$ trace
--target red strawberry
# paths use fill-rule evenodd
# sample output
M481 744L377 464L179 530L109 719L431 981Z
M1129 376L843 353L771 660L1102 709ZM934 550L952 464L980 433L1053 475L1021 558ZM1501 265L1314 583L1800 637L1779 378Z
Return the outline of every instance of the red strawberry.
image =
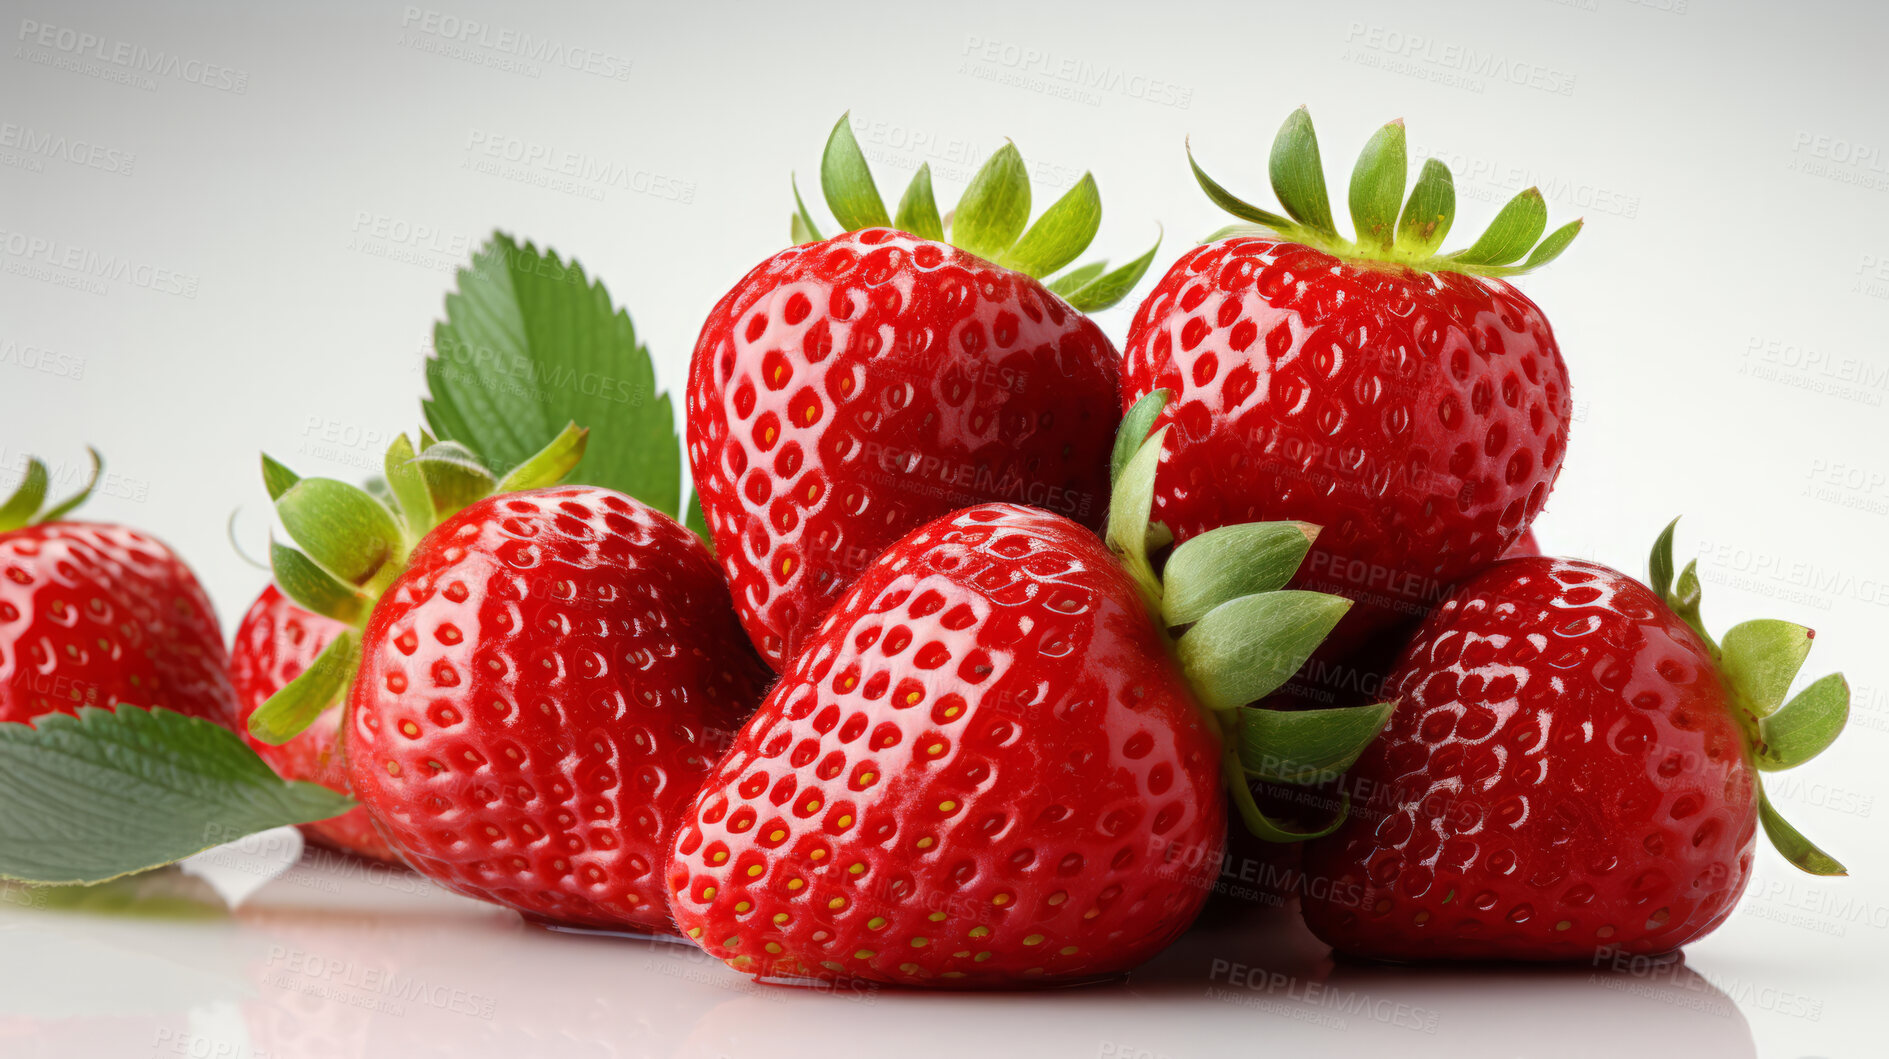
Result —
M1098 262L1047 286L1037 280L1072 262L1095 234L1101 205L1088 175L1025 234L1030 187L1015 146L1005 146L980 172L955 213L948 244L923 166L903 200L894 229L844 117L828 142L823 172L828 202L848 233L821 241L803 207L794 222L796 245L759 264L719 301L703 326L693 358L687 399L688 451L701 503L745 628L770 666L783 669L817 621L865 565L890 543L939 515L983 501L1011 500L1056 511L1094 529L1103 518L1109 450L1118 421L1118 351L1084 314L1118 301L1144 272L1153 253L1105 277Z
M1401 697L1388 731L1360 760L1351 780L1368 800L1336 834L1308 845L1307 872L1329 884L1302 906L1311 929L1343 953L1390 959L1573 959L1610 947L1627 954L1663 954L1723 923L1750 877L1758 823L1796 865L1818 874L1842 874L1842 867L1791 829L1764 800L1758 771L1790 767L1821 751L1842 727L1849 694L1840 674L1823 678L1778 710L1810 643L1810 630L1780 622L1746 622L1714 644L1697 621L1698 581L1691 566L1671 590L1671 526L1654 551L1654 589L1596 563L1535 557L1503 561L1466 583L1426 620L1393 672L1387 694Z
M1503 553L1502 558L1516 558L1543 555L1532 527L1510 545L1507 551Z
M306 669L249 716L249 730L271 744L288 742L345 693L350 706L342 723L348 785L405 863L456 891L506 905L541 920L597 928L668 930L661 869L675 820L733 729L758 700L768 675L742 633L713 560L699 539L668 517L622 494L587 486L539 488L562 477L583 457L585 433L573 427L497 482L463 447L425 437L417 456L405 436L396 440L385 463L393 509L345 482L297 477L268 460L264 472L280 518L302 551L275 546L272 565L283 594L344 626Z
M1124 406L1160 387L1175 392L1166 419L1177 429L1159 481L1154 517L1182 541L1213 527L1255 519L1301 519L1325 527L1300 580L1308 587L1345 595L1361 603L1340 631L1345 640L1427 611L1456 581L1496 560L1525 531L1549 495L1564 455L1569 421L1567 374L1547 320L1532 302L1500 277L1547 263L1578 233L1578 220L1547 236L1521 266L1514 265L1542 233L1547 211L1532 187L1508 204L1484 237L1466 251L1437 255L1455 213L1448 167L1429 159L1399 221L1406 173L1402 123L1386 125L1366 147L1352 180L1349 202L1359 238L1343 240L1332 222L1310 120L1302 109L1286 122L1272 151L1273 184L1291 219L1240 202L1195 168L1200 183L1217 204L1261 227L1235 228L1181 257L1139 308L1129 334L1123 390Z
M1214 881L1224 834L1220 762L1240 768L1250 703L1295 669L1345 609L1336 597L1278 591L1309 543L1297 524L1237 528L1278 554L1240 548L1170 560L1166 584L1155 581L1143 549L1158 434L1126 468L1116 492L1110 537L1126 555L1120 562L1086 527L1057 514L1011 504L980 505L925 525L888 548L846 591L711 775L677 837L669 878L676 923L708 952L755 976L865 979L906 984L971 985L1082 980L1127 969L1161 949L1190 924ZM1246 578L1221 579L1238 557L1253 558ZM1176 643L1167 628L1191 625Z
M76 713L80 706L162 707L229 726L235 722L234 698L225 671L225 654L212 605L191 570L163 542L121 525L65 521L62 517L84 500L98 481L99 463L94 451L93 478L81 494L40 515L49 479L44 464L32 459L20 488L0 508L0 722L25 722L49 712Z
M347 625L299 607L272 584L261 593L244 616L235 635L229 670L239 709L239 728L245 739L276 772L286 778L314 781L346 794L346 773L340 740L340 712L326 714L289 742L275 746L248 733L247 720L263 703L308 668ZM398 856L375 829L364 807L327 820L302 826L308 835L342 850L397 864Z

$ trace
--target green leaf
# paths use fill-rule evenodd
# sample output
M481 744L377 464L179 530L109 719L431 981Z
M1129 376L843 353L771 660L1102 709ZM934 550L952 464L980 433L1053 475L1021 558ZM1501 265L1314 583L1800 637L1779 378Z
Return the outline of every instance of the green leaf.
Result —
M1825 676L1809 685L1776 712L1759 720L1759 728L1763 746L1758 758L1758 766L1766 772L1792 768L1811 760L1834 742L1846 724L1850 705L1850 690L1843 676L1839 673Z
M1162 617L1170 628L1193 623L1223 603L1252 594L1283 589L1298 568L1318 534L1319 527L1297 522L1261 522L1223 526L1201 534L1175 548L1162 573L1164 589Z
M1702 586L1697 574L1697 561L1693 560L1688 562L1677 580L1670 602L1674 613L1687 623L1704 642L1716 652L1717 645L1704 626L1700 610L1702 595Z
M387 491L406 528L410 542L416 542L436 524L437 517L422 469L414 459L415 453L411 440L402 434L391 443L384 459L384 480Z
M1375 740L1392 715L1396 702L1383 702L1372 705L1347 708L1295 711L1243 707L1238 710L1239 758L1246 773L1256 778L1284 784L1309 785L1330 781L1350 768L1360 754Z
M1283 590L1250 595L1222 604L1196 622L1176 643L1176 653L1189 682L1203 705L1214 710L1229 710L1255 702L1284 684L1305 662L1350 607L1350 601L1338 596L1299 590Z
M265 453L261 457L264 484L272 502L280 499L283 494L301 480L300 476Z
M278 588L291 600L304 609L353 626L363 624L374 601L337 580L301 553L271 539L271 571Z
M1149 268L1160 245L1162 236L1158 236L1155 244L1144 254L1127 264L1098 277L1064 297L1071 306L1081 312L1093 313L1117 304L1137 285Z
M1843 865L1806 838L1778 814L1761 787L1759 806L1761 824L1770 841L1793 865L1811 874L1822 876L1844 876L1849 873Z
M1524 271L1531 270L1546 265L1560 255L1572 242L1582 229L1584 221L1576 220L1560 227L1539 243L1520 268Z
M543 449L516 467L497 483L495 492L506 493L543 488L557 484L579 464L586 452L588 431L571 422Z
M1649 586L1660 599L1669 603L1674 571L1673 547L1675 530L1679 518L1675 517L1661 532L1652 548L1649 558Z
M822 237L812 219L797 187L797 180L790 176L796 207L791 223L791 237L794 245L802 245L806 243L820 241Z
M1014 246L1001 255L997 263L1039 278L1055 272L1071 262L1092 242L1099 228L1102 210L1098 191L1091 175L1086 172L1077 185L1051 205Z
M1113 484L1106 527L1106 541L1122 558L1126 570L1140 591L1151 612L1158 613L1161 590L1148 556L1148 538L1155 480L1163 441L1168 428L1164 426L1154 432L1136 451Z
M922 163L900 201L894 223L896 228L926 239L943 242L944 238L943 226L933 192L929 163Z
M384 505L356 486L329 478L306 478L289 489L276 503L277 513L287 531L308 558L341 581L359 587L378 580L389 581L404 559L404 536L394 516Z
M1077 290L1093 281L1106 270L1106 259L1090 262L1069 271L1046 284L1048 290L1066 300Z
M1359 246L1369 249L1388 249L1393 245L1399 209L1403 201L1407 170L1406 136L1402 120L1396 120L1380 128L1365 145L1354 168L1349 189L1349 206Z
M1349 815L1349 792L1341 792L1340 807L1334 818L1321 828L1308 831L1298 831L1272 820L1258 806L1246 781L1236 747L1230 741L1223 752L1223 774L1237 812L1250 833L1266 842L1289 843L1307 841L1334 833Z
M1114 440L1111 461L1111 484L1118 482L1130 462L1146 442L1161 412L1172 395L1168 389L1157 389L1139 398L1124 417Z
M845 231L892 225L871 174L867 161L851 129L849 112L841 117L834 127L824 150L821 167L822 188L830 210Z
M1306 107L1300 107L1288 117L1274 140L1269 162L1269 173L1276 196L1291 217L1307 227L1336 238L1337 232L1331 213L1323 169L1313 125Z
M1275 232L1282 233L1288 232L1296 227L1289 218L1252 205L1236 197L1208 176L1199 166L1192 155L1190 140L1186 145L1189 162L1197 182L1212 202L1230 214Z
M0 509L0 533L18 529L29 524L42 506L49 487L49 475L45 464L37 458L29 457L26 471L20 484Z
M435 514L436 523L449 518L467 506L496 492L499 483L471 451L456 442L436 442L424 448L414 459L425 481Z
M1015 144L1007 141L977 172L954 212L951 242L961 249L994 262L1017 241L1027 223L1031 209L1031 191L1024 162Z
M102 472L102 457L95 447L88 446L87 450L90 458L91 468L87 482L78 492L49 509L40 512L36 520L40 523L51 523L59 520L83 504L94 492L101 478Z
M273 745L284 744L307 729L320 715L339 701L356 674L360 657L359 636L354 630L346 630L339 633L304 671L261 704L249 718L248 731L257 739Z
M613 489L673 516L680 510L681 448L669 395L658 390L648 349L639 343L628 314L613 306L609 293L578 265L496 232L471 267L459 273L459 290L447 297L446 320L435 329L435 355L425 366L430 396L423 405L434 434L467 446L500 476L542 449L572 422L592 432L584 457L567 481Z
M75 716L50 713L33 724L0 723L0 877L36 883L94 883L166 864L258 831L332 818L354 807L354 801L314 783L283 781L233 732L211 722L170 712L123 706L111 711L87 706Z
M1814 632L1803 626L1777 620L1761 619L1741 623L1726 631L1721 644L1720 668L1725 678L1747 705L1761 718L1772 713L1784 699L1811 647Z
M1547 208L1539 189L1531 187L1518 194L1506 204L1489 227L1470 248L1448 255L1457 263L1467 265L1505 265L1522 257L1540 238L1546 226Z
M1414 257L1427 257L1435 253L1446 237L1452 225L1456 202L1452 174L1445 163L1433 158L1425 161L1398 223L1396 242L1397 248Z

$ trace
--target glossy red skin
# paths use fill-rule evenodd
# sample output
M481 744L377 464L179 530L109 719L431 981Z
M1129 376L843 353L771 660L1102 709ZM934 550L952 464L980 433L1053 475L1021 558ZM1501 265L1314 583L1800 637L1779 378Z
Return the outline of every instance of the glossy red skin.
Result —
M1107 505L1109 456L1119 419L1118 352L1095 325L1031 278L950 247L889 229L868 229L781 251L748 274L716 306L703 326L692 362L687 401L688 447L694 479L744 626L768 664L782 671L829 606L886 546L934 518L984 501L1011 501L1051 509L1098 529Z
M832 611L712 774L678 835L669 875L676 923L708 952L755 976L848 979L942 986L986 986L1081 980L1126 970L1162 949L1195 919L1219 864L1225 826L1216 733L1200 711L1126 574L1092 533L1064 517L1018 505L994 504L968 509L919 529L881 555Z
M0 722L26 722L50 712L73 714L81 706L165 708L227 726L234 724L235 701L226 673L226 656L213 607L191 570L163 542L121 525L54 521L0 534Z
M1305 900L1303 915L1315 933L1344 954L1399 960L1456 959L1577 960L1609 947L1630 954L1663 954L1703 935L1726 919L1750 877L1756 823L1756 772L1709 648L1642 584L1596 563L1535 557L1503 561L1467 583L1425 622L1390 677L1390 692L1401 700L1388 728L1351 772L1355 808L1340 832L1307 845L1307 871L1330 882L1326 900Z
M662 871L671 832L709 767L761 694L768 676L736 623L725 586L702 543L673 520L625 496L593 487L566 486L482 499L439 526L415 549L407 568L377 603L363 637L363 658L345 723L350 786L409 865L453 890L556 922L608 929L669 930Z
M1459 580L1495 561L1528 527L1545 502L1560 467L1569 430L1567 374L1547 320L1532 302L1503 280L1345 262L1308 246L1243 236L1207 244L1182 256L1138 309L1125 354L1123 407L1159 387L1174 393L1161 421L1173 424L1163 453L1153 515L1183 541L1210 528L1258 520L1301 519L1324 527L1297 580L1301 587L1342 594L1358 601L1334 635L1336 645L1426 613Z
M268 744L248 734L248 719L265 701L307 669L346 625L300 608L271 583L252 604L238 627L230 655L230 679L238 701L238 730L248 744L283 778L316 782L345 794L348 789L340 735L343 709L331 709L301 734L282 745ZM375 829L365 808L357 808L329 820L302 825L305 834L332 847L382 861L399 863L399 857Z

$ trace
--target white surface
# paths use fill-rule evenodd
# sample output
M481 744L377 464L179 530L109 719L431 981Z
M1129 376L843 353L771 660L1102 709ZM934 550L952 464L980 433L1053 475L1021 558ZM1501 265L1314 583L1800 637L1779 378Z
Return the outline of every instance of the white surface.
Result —
M1682 511L1681 551L1700 554L1712 624L1772 615L1817 626L1811 672L1845 669L1857 689L1852 731L1835 750L1772 788L1787 813L1856 872L1848 882L1796 877L1768 852L1739 916L1691 952L1689 965L1733 998L1720 1015L1692 984L1555 974L1342 971L1340 987L1436 1010L1435 1036L1355 1017L1343 1032L1307 1023L1303 1010L1220 1003L1202 994L1214 958L1322 975L1315 947L1200 934L1129 985L1025 999L879 996L871 1004L758 990L680 950L538 935L500 913L371 886L342 892L272 883L233 921L166 923L9 908L0 937L0 1028L29 1054L376 1054L451 1039L475 1054L752 1054L896 1049L901 1054L1002 1052L1013 1034L1044 1054L1178 1056L1302 1043L1314 1051L1589 1055L1670 1042L1670 1054L1875 1055L1889 931L1889 859L1878 836L1889 730L1889 567L1880 550L1889 524L1889 118L1878 55L1889 21L1879 4L1708 0L1508 0L1427 9L1399 3L1164 5L831 5L616 4L552 11L440 0L371 6L98 5L0 2L0 481L11 480L29 447L75 479L88 441L104 449L114 475L89 513L151 528L187 555L231 624L263 581L223 540L229 510L253 552L265 534L255 452L264 447L305 473L366 474L390 434L416 425L420 356L454 268L494 225L578 256L631 311L670 389L680 388L698 321L729 284L785 239L789 167L811 177L830 122L850 106L888 194L927 159L946 198L1007 134L1039 175L1039 203L1092 167L1108 208L1097 249L1124 260L1167 226L1158 270L1221 221L1190 181L1181 139L1232 189L1262 199L1270 136L1291 106L1310 103L1336 183L1372 128L1403 115L1414 147L1453 164L1469 234L1512 192L1540 181L1556 220L1584 214L1589 228L1556 266L1521 283L1556 323L1578 403L1568 463L1539 531L1548 548L1638 570L1656 528ZM427 979L493 1001L489 1020L411 1002L398 1015L280 985L279 949ZM28 22L68 29L161 65L122 84L123 68L40 42ZM539 45L592 51L590 72L507 54ZM486 172L487 150L548 153L551 166ZM1119 341L1131 309L1101 318Z

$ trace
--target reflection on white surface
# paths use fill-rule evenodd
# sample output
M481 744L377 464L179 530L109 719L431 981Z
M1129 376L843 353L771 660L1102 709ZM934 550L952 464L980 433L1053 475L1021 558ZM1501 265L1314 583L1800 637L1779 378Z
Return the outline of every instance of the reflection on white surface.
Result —
M1299 926L1294 909L1217 905L1179 944L1125 980L1041 993L944 994L849 986L814 991L756 984L686 945L543 932L503 910L454 897L406 873L363 872L352 862L330 860L275 881L235 914L222 914L200 884L171 872L135 881L137 893L68 910L38 891L11 890L0 907L0 951L7 953L0 997L0 1053L10 1056L178 1055L243 1059L435 1055L677 1057L820 1056L891 1050L901 1056L1031 1055L1138 1059L1246 1052L1402 1056L1591 1056L1629 1045L1632 1055L1758 1055L1745 1009L1811 1026L1830 1016L1795 1009L1776 987L1724 989L1682 962L1634 968L1413 968L1339 963Z

